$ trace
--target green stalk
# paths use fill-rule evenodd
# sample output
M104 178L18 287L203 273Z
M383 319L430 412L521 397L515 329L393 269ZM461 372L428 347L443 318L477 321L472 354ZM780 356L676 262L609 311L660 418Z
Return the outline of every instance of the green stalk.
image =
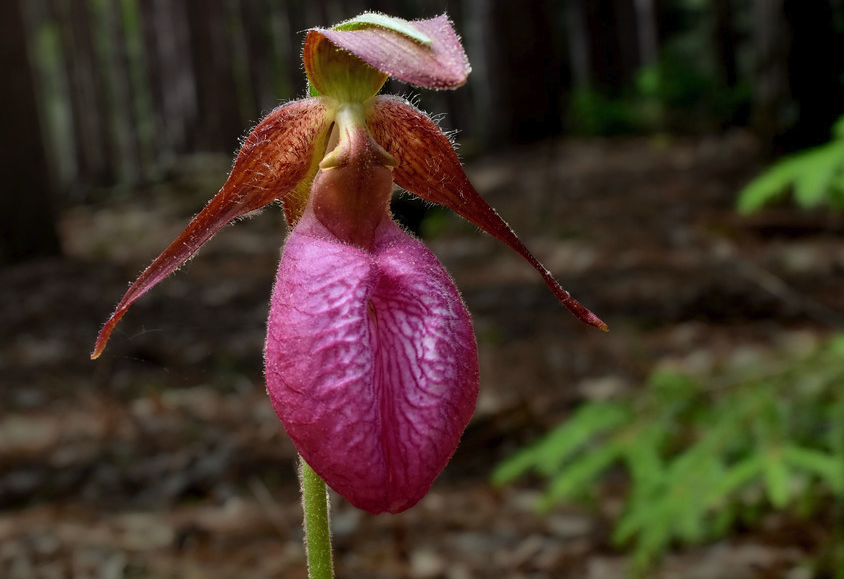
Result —
M300 477L303 499L305 542L308 564L308 579L333 579L333 567L329 521L329 512L328 497L325 483L307 463L300 457Z

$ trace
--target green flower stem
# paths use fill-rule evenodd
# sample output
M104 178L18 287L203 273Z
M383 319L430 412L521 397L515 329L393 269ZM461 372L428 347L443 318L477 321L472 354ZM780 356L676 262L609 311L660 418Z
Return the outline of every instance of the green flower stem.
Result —
M308 579L333 579L333 567L329 521L329 512L328 497L325 483L307 463L300 457L300 477L303 499L305 541L308 564Z

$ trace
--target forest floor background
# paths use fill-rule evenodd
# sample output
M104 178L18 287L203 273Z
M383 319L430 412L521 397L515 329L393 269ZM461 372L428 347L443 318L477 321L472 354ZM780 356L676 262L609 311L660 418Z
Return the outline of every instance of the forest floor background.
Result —
M437 214L423 226L434 233L426 240L454 277L472 313L479 342L482 380L478 409L453 460L420 505L401 515L370 516L333 497L333 528L337 577L432 579L541 578L622 579L628 558L610 545L610 523L620 504L617 495L593 507L569 505L540 516L533 509L541 487L531 479L501 490L490 486L489 475L497 463L565 418L583 399L637 389L653 368L666 365L695 372L742 356L775 359L783 349L819 341L844 325L844 219L782 207L741 218L733 210L737 190L761 169L753 138L738 132L706 139L592 140L549 142L475 161L467 167L474 184L572 294L611 325L608 335L582 326L560 306L533 269L501 244L455 217ZM301 578L306 576L294 452L266 398L261 361L267 305L285 231L276 208L222 231L193 261L134 305L99 361L88 360L96 333L132 279L168 243L223 182L229 161L211 158L182 167L168 183L128 193L106 206L73 208L60 221L66 255L0 271L0 577L11 579L60 578ZM655 578L722 579L809 577L805 561L814 554L819 522L785 519L773 519L715 544L675 551L653 572Z

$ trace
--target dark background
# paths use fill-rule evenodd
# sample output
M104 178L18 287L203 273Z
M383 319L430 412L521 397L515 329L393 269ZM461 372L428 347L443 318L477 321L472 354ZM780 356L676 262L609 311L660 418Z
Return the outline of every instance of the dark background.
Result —
M384 91L413 96L455 134L470 175L479 189L573 294L610 324L608 336L581 327L563 311L529 266L457 218L416 204L402 209L453 274L472 312L481 349L482 393L479 409L452 464L420 506L398 517L369 517L335 497L335 544L341 577L623 577L626 556L608 545L613 499L596 510L571 507L540 518L529 508L536 484L496 491L487 482L494 463L563 419L590 391L634 389L655 366L666 362L690 369L742 355L776 358L783 347L817 342L843 326L841 215L799 211L786 204L747 218L733 211L737 190L777 156L826 141L844 102L844 3L838 0L547 0L380 1L160 0L8 0L0 3L0 230L0 577L303 577L294 454L264 396L261 369L264 315L285 227L274 209L222 233L193 261L132 308L99 361L87 360L97 331L129 283L221 186L240 141L271 108L306 92L300 51L305 32L373 9L409 19L449 12L474 68L467 85L453 92L422 91L391 81ZM787 522L773 530L736 531L737 540L677 552L659 573L695 570L699 577L780 577L817 554L829 521Z
M79 0L37 0L3 3L4 72L2 153L4 158L3 237L0 260L6 263L59 251L48 210L102 200L115 191L165 179L181 168L186 156L208 152L232 155L249 127L280 102L304 95L305 86L300 59L302 32L313 25L328 25L369 9L415 18L448 11L461 33L474 70L468 86L456 92L422 94L421 106L446 115L445 128L458 127L466 156L561 135L583 127L601 132L666 129L701 132L736 126L751 127L772 153L826 141L830 124L842 110L842 5L838 1L662 0L542 0L529 3L478 0L459 2L286 2L254 0L83 1ZM643 66L662 72L661 87L649 90L653 98L670 109L651 121L608 117L595 124L579 117L584 92L605 98L631 97Z

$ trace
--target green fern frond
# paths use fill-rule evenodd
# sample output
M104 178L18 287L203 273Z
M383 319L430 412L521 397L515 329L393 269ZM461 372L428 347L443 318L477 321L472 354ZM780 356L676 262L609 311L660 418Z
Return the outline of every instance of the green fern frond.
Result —
M776 369L767 365L754 371L729 371L712 377L719 387L707 390L702 382L675 372L655 371L640 391L627 400L585 403L568 421L500 465L492 478L496 484L505 484L530 471L548 480L540 506L546 509L565 501L599 496L600 483L609 472L627 472L630 488L625 509L617 520L612 538L616 545L631 545L633 572L642 573L674 544L695 544L723 536L740 520L749 525L770 509L809 513L820 504L814 497L825 494L844 497L844 359L844 334L813 350L782 356Z
M779 161L749 183L738 194L738 211L742 214L747 214L757 211L764 206L785 196L789 188L800 173L801 157L797 156Z
M594 443L603 434L629 422L631 410L622 404L610 403L597 403L581 407L570 419L553 430L541 440L515 454L500 464L492 474L492 483L500 486L510 482L530 471L534 471L547 477L559 471L572 456L583 450L586 445Z
M540 508L546 510L563 501L588 495L590 491L594 490L594 482L610 468L624 453L624 444L613 440L606 444L598 446L586 453L578 460L570 464L568 468L559 471L549 481L547 491L540 503Z
M773 447L764 452L763 471L766 491L768 499L775 508L782 509L788 505L791 497L791 473L783 459L781 449Z
M840 456L808 448L801 447L793 444L788 444L782 448L782 457L785 462L795 468L810 473L825 482L835 494L844 495L844 463Z
M738 194L738 211L743 214L749 214L785 196L789 191L793 191L794 199L798 206L804 209L812 209L825 204L837 209L844 208L844 117L840 117L832 129L833 139L828 143L796 154L778 161L744 187Z

